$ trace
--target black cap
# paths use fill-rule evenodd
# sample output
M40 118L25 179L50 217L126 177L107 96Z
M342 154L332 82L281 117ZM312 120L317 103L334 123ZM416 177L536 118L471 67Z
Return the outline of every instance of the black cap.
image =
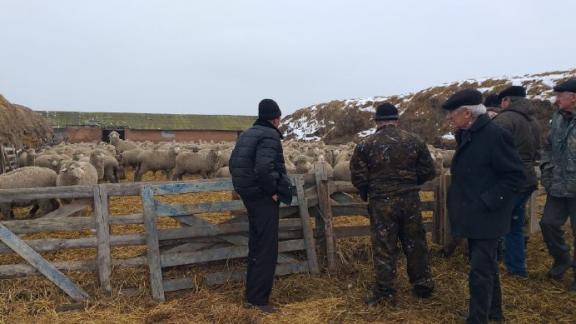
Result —
M498 98L501 100L506 97L526 97L526 90L524 87L520 86L510 86L502 91L498 94Z
M466 106L477 105L482 104L482 94L478 90L472 89L464 89L453 94L441 107L447 110L455 110L462 106Z
M500 107L501 101L498 95L496 94L491 94L486 97L484 101L484 106L489 107Z
M264 99L260 101L258 109L258 118L264 120L272 120L277 118L281 116L281 111L278 105L274 100L270 99Z
M571 92L576 93L576 79L572 79L568 80L555 86L553 89L556 92Z
M395 106L391 104L386 102L381 104L376 108L376 112L374 116L374 120L397 120L399 117L398 110Z

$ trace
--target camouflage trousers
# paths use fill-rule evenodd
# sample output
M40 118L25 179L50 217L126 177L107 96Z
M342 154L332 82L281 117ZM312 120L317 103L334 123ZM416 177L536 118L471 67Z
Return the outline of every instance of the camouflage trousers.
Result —
M417 191L402 194L402 195L370 199L368 208L370 216L372 247L376 279L375 293L394 293L394 282L396 275L396 265L400 249L399 242L407 259L407 271L410 283L414 286L434 287L429 264L429 255L420 208L420 199Z

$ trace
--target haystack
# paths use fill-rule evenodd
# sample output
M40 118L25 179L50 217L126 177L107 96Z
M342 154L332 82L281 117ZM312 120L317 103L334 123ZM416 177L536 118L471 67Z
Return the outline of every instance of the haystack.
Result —
M25 147L37 147L51 139L53 134L52 130L45 118L26 107L20 105L12 104L0 94L0 144L13 145L18 148Z

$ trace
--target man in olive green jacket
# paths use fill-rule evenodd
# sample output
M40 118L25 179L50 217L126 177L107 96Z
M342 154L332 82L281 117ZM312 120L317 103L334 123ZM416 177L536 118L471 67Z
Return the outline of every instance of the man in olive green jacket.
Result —
M573 233L576 237L576 94L576 78L557 85L554 89L556 93L556 102L559 108L552 117L550 134L544 145L541 167L542 173L542 183L547 192L547 198L542 219L540 223L542 233L550 254L554 259L554 263L548 274L550 278L561 279L563 275L574 263L570 254L570 247L564 240L562 227L569 216ZM576 279L571 288L576 291Z

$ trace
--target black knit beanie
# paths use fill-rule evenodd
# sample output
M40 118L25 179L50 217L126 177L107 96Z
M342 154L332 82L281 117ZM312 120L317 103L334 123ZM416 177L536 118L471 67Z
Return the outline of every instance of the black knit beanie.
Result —
M263 99L259 104L258 114L258 118L262 120L272 120L281 116L281 111L278 105L274 100L270 99Z

